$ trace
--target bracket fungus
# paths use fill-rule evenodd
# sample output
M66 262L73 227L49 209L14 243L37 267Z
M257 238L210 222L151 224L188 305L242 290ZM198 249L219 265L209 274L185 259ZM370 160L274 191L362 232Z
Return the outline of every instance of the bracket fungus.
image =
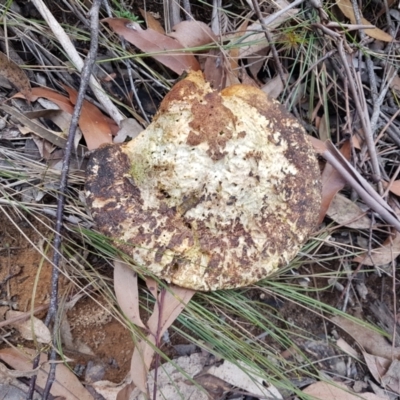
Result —
M219 92L212 90L200 72L191 72L167 94L151 124L137 137L128 143L105 145L94 152L88 164L86 188L86 196L95 222L102 233L113 239L116 246L132 257L135 262L157 276L182 287L206 291L242 287L266 277L291 260L316 226L321 199L321 189L319 168L312 146L299 122L277 102L269 98L259 89L244 85L231 86Z

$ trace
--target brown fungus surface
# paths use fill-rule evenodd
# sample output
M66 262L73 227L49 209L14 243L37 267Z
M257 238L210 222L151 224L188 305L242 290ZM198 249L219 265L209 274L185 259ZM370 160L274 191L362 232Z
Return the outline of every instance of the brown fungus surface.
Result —
M137 137L128 143L103 146L94 152L88 165L86 191L87 200L99 230L114 240L117 247L131 256L135 262L161 278L180 286L198 290L213 290L235 288L248 285L266 277L291 260L316 226L321 199L320 174L314 151L301 125L277 102L268 98L261 90L243 85L236 85L219 92L213 91L200 72L192 72L183 80L176 84L164 100L152 123Z

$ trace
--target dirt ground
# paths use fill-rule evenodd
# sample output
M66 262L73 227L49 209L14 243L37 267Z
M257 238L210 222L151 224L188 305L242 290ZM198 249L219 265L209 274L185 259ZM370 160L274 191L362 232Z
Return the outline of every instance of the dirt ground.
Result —
M304 286L304 296L317 299L324 305L343 311L350 315L379 326L390 335L396 331L393 347L400 347L399 300L397 296L400 270L369 267L356 272L357 265L352 258L341 253L340 243L350 248L355 243L354 249L367 249L368 245L361 246L357 239L367 241L368 229L362 231L338 226L330 230L329 225L324 225L332 238L329 248L319 248L319 254L292 274L300 274L280 278L289 286L294 281L297 287ZM360 362L344 354L335 343L338 338L343 338L355 349L361 349L355 343L355 339L329 321L323 309L307 308L306 304L275 295L259 288L242 288L249 303L260 303L271 311L271 318L275 327L281 329L294 342L293 346L285 346L283 339L279 345L269 333L261 331L255 324L232 317L232 323L245 326L250 340L260 340L276 358L271 361L286 366L285 361L292 362L295 368L288 368L290 378L301 380L303 371L312 372L318 381L321 371L355 389L358 381L360 387L373 379L366 362ZM85 384L103 380L117 383L122 382L129 372L134 345L132 335L125 325L114 316L116 304L111 304L83 275L70 279L62 274L60 279L60 323L62 358ZM53 239L54 219L23 214L24 210L0 205L0 349L21 346L47 352L49 347L24 338L16 327L5 323L8 310L26 312L49 303L50 298L52 268L50 262L42 256L47 253L50 261L52 254L45 249ZM174 360L183 353L190 355L207 347L208 343L201 349L171 329L170 342L161 344L160 350ZM336 111L329 135L337 135L337 144L346 140L348 115L344 116ZM139 6L154 13L155 18L162 20L162 2L149 1L127 2L130 10L139 16ZM207 23L211 22L211 7L205 8L202 2L193 2L192 12L196 19ZM384 221L375 226L374 246L387 238L388 232L383 229ZM98 257L100 272L105 274L108 282L112 281L112 267ZM195 340L193 332L176 322L173 324ZM23 9L27 18L41 16L27 7ZM65 22L57 4L53 2L54 14ZM323 133L323 127L310 120L313 133L319 130ZM237 9L242 10L241 2L232 2L231 14ZM81 286L90 285L82 296L76 283L79 279ZM36 313L36 317L44 321L46 317L46 309ZM77 22L74 16L69 14L71 27ZM307 111L303 101L298 108L301 112ZM395 167L398 160L395 151L392 156ZM336 94L341 101L344 96L340 89ZM61 265L62 273L69 274L68 268ZM159 101L159 97L149 100L152 105ZM315 111L316 121L324 116ZM141 281L141 295L147 289ZM157 110L155 106L151 111L145 110L149 115ZM259 70L254 76L262 81ZM304 355L299 355L296 349L301 349ZM365 169L364 174L368 175L371 171ZM297 41L292 48L297 51ZM146 58L147 63L152 63L151 58ZM243 59L243 66L250 61ZM310 46L310 55L315 49ZM81 43L83 49L88 43ZM326 217L325 223L332 222ZM321 167L325 167L325 162L321 162ZM49 196L54 205L54 197Z
M0 233L0 286L0 319L4 320L9 309L21 311L29 311L33 301L35 307L48 303L50 296L50 285L52 269L50 263L43 258L35 247L44 249L43 237L50 237L50 231L33 218L28 218L32 225L30 225L6 208L7 216L4 212L0 213L0 225L3 229ZM78 374L84 374L88 366L97 372L96 378L92 376L88 379L104 379L116 382L122 381L129 369L133 348L133 341L127 329L111 316L100 296L94 295L94 298L84 296L69 310L63 322L68 322L70 331L72 335L72 350L64 343L65 356L72 360L70 364ZM7 326L2 329L2 335L13 345L23 345L32 348L34 342L24 340L15 328ZM70 292L69 281L61 275L60 286L61 295ZM35 316L43 319L47 312L43 311ZM9 345L3 342L4 348ZM66 329L63 324L61 330ZM11 222L10 217L15 223Z

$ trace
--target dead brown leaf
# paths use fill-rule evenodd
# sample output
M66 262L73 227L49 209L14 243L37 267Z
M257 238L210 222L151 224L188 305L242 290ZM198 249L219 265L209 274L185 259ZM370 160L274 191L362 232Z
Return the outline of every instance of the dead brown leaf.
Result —
M336 3L344 15L350 20L353 25L357 23L355 16L353 7L350 0L336 0ZM372 38L383 41L387 42L391 42L393 39L393 37L385 32L378 28L373 28L371 29L364 29L365 33ZM364 25L374 25L364 18L361 18L361 23Z
M37 87L32 89L32 101L36 101L40 97L45 98L53 102L59 106L62 110L72 115L74 109L73 105L69 99L65 96L55 91L48 88L42 87ZM17 94L13 97L23 97Z
M216 400L221 398L224 392L228 392L232 391L232 385L228 384L223 380L210 374L202 374L194 377L194 381L203 387L208 393L210 400ZM189 379L186 384L193 384Z
M235 67L240 69L238 70L245 68L248 73L257 81L258 81L257 77L259 73L263 68L266 63L267 63L268 59L272 57L268 48L264 49L258 52L253 54L247 58L247 64L245 67L242 63L241 68L238 66ZM258 87L262 87L264 83L260 82L259 83ZM287 78L287 74L284 74L286 80Z
M157 299L158 294L158 282L153 279L154 278L146 277L145 282L147 287L155 299Z
M2 363L0 363L0 380L1 384L10 383L14 381L18 378L27 377L31 377L37 374L39 367L33 370L25 371L21 371L9 369Z
M390 186L389 185L389 183L384 181L382 183L384 188L387 189L388 185L389 186L389 191L394 194L398 196L400 196L400 180L396 180L391 183Z
M95 106L88 101L84 100L80 116L78 123L86 142L88 149L91 150L97 149L100 145L112 142L112 134L117 132L119 128L114 121L107 117ZM75 106L78 93L75 89L63 85L64 89L68 92L71 103Z
M368 229L372 226L371 221L364 211L361 210L360 207L345 196L337 193L332 200L328 210L326 214L333 220L340 225L349 227L355 229Z
M27 312L23 312L23 313L19 315L0 322L0 328L11 324L20 322L28 320L31 316L32 314L36 314L45 310L49 307L48 303L43 305L39 306L34 309L33 312L29 311Z
M381 357L367 353L367 352L363 351L362 353L364 357L366 363L370 372L377 382L381 382L382 377L386 372L388 369L390 365L390 360L387 359L383 357Z
M201 47L210 43L218 41L216 36L208 25L200 21L191 20L189 21L183 21L175 25L172 29L172 31L167 35L175 39L185 48Z
M282 92L284 88L284 83L279 75L277 75L272 79L270 80L260 88L261 90L272 98L276 99ZM286 73L285 75L284 73L284 79L286 79L290 75Z
M168 290L162 290L159 295L153 312L147 323L148 328L153 335L160 338L164 333L172 324L189 302L195 293L195 291L171 285Z
M270 383L272 382L267 382L260 376L256 370L253 370L247 365L239 360L235 363L226 360L220 365L214 365L208 368L207 369L207 373L216 377L251 394L257 398L283 400L282 396L275 386Z
M264 49L269 48L269 44L262 29L261 24L257 23L253 23L247 27L246 31L241 35L239 52L238 57L241 58L246 58Z
M73 373L72 371L62 364L57 364L55 379L50 392L53 396L60 396L68 400L93 400L93 396L85 389L77 377ZM0 350L0 359L19 371L31 371L33 359L36 355L35 351L27 348L22 348L18 349L12 348L8 348ZM40 357L40 362L41 364L37 376L36 385L43 389L46 383L50 366L47 362L47 357L43 352Z
M400 348L393 348L391 345L382 335L368 327L363 326L344 317L336 316L330 319L335 324L337 325L345 331L364 349L370 354L388 359L396 358L400 358Z
M343 351L352 357L357 359L359 356L358 352L349 344L342 338L339 338L336 343L337 346Z
M312 136L308 136L308 138L311 142L315 151L319 154L320 154L324 153L327 149L327 147L325 143L319 139L316 138Z
M40 343L50 343L51 339L51 334L48 327L39 319L33 316L29 319L31 320L15 322L10 322L10 325L17 329L21 335L25 340L34 340ZM6 314L6 319L12 321L19 317L23 316L26 313L19 311L9 310Z
M139 341L135 347L132 357L131 362L130 374L133 382L136 387L143 393L147 393L147 378L152 360L155 353L154 349L156 344L154 335L149 335L143 340Z
M66 139L60 136L59 132L53 132L47 129L31 120L19 111L14 107L7 106L6 104L0 104L0 109L15 117L19 122L23 126L40 137L61 148L65 148L66 144ZM76 154L82 156L87 152L87 148L78 144L78 148L71 150ZM20 127L21 133L22 131Z
M131 375L133 383L143 392L147 393L147 378L152 360L155 352L155 347L164 333L179 315L195 293L194 291L171 285L168 290L164 289L158 294L153 312L147 324L150 332L146 339L139 342L135 348L131 362Z
M363 254L356 257L353 261L356 262L362 263L369 266L378 266L387 264L391 262L400 254L400 233L394 230L394 236L392 237L389 236L380 247L372 250L370 255L366 252Z
M227 85L227 75L230 68L230 63L227 62L226 55L223 50L219 49L212 49L207 53L204 68L204 72L205 80L210 83L211 87L217 90L223 90Z
M318 134L319 138L323 141L330 140L331 138L330 131L329 133L327 118L326 114L325 114L320 117L316 117L319 119L317 127L318 127Z
M159 33L164 34L165 34L165 31L160 22L153 16L151 12L142 9L142 8L138 8L142 16L145 20L147 28L149 28Z
M13 85L21 92L28 101L33 101L31 95L32 95L30 82L25 72L15 63L7 57L4 53L0 52L0 75L7 79Z
M362 399L367 400L387 400L373 393L351 393L351 389L345 385L337 382L330 383L324 382L316 382L303 390L303 393L307 394L321 400L358 400Z
M389 389L396 393L400 394L400 361L397 359L391 360L381 357L373 355L363 352L364 357L369 370L374 379L382 385L384 389Z
M322 181L322 200L320 212L319 223L322 222L331 203L336 194L345 186L346 182L342 176L330 163L326 163L321 179ZM351 149L350 142L346 141L343 145L340 150L341 154L349 161L351 154Z
M85 99L84 104L83 104L79 121L79 126L85 138L89 151L97 148L102 144L112 142L112 133L117 132L119 128L112 120L104 115L99 109ZM55 103L64 111L70 114L72 114L74 110L74 106L77 96L77 91L64 85L65 90L69 93L70 98L67 97L50 89L41 87L41 88L32 88L32 101L36 101L39 97L43 97ZM26 97L21 94L14 95L14 97Z
M181 51L183 47L179 42L174 39L155 31L151 29L143 30L139 24L130 20L122 18L108 18L103 21L108 23L113 30L118 34L122 36L129 42L158 61L166 66L179 75L185 71L190 69L195 71L200 70L200 66L193 54Z
M388 388L396 393L400 394L400 361L398 360L393 360L390 365L384 376L382 376L381 382L383 387Z
M145 328L140 316L139 307L138 281L136 272L127 264L120 260L114 260L114 288L118 304L124 314L128 317L131 322L140 327Z
M37 110L30 112L26 112L25 116L35 121L35 123L40 124L36 119L44 118L53 122L59 128L61 132L57 132L51 131L56 135L58 135L64 138L68 136L69 129L72 119L72 115L60 109L43 109L41 110ZM55 153L52 145L51 150L45 152L40 149L39 143L43 142L42 147L46 148L50 143L35 137L32 137L41 152L42 157L47 160L54 159ZM82 133L79 127L78 127L75 133L74 144L74 148L78 148L80 141L82 137ZM32 131L29 128L26 129L30 132Z

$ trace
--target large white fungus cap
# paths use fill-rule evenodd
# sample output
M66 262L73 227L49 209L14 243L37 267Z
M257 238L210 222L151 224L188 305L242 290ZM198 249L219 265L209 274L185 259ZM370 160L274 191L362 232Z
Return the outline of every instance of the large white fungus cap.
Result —
M152 123L137 137L128 143L107 145L95 151L89 162L87 173L86 195L94 219L100 231L114 240L115 245L133 258L134 262L167 281L183 287L205 291L245 286L266 277L291 260L316 226L321 199L320 177L318 165L312 146L299 122L276 101L269 99L261 90L245 85L235 85L218 92L211 89L200 72L192 72L183 80L176 84L163 101Z

